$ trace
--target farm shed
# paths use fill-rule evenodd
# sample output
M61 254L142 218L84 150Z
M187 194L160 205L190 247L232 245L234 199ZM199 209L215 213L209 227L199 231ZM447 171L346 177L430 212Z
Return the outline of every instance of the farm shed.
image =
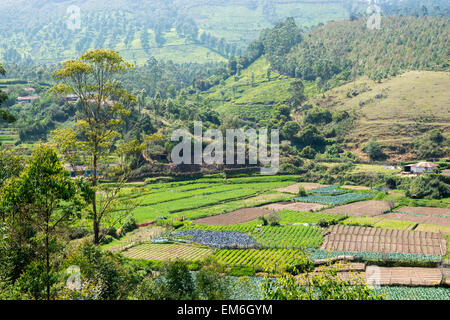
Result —
M405 172L415 173L417 174L422 173L426 171L432 171L438 168L438 165L428 162L421 162L419 163L405 166Z

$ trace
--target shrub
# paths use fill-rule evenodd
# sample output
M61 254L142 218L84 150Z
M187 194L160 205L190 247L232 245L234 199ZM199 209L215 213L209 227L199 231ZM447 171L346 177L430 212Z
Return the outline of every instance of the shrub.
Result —
M308 194L305 188L303 188L305 187L300 185L298 189L298 195L302 197L305 196L309 195Z
M109 235L106 235L101 239L100 243L103 245L105 245L110 243L115 240L114 239L113 237Z
M136 220L134 216L129 216L126 220L122 228L122 230L126 233L130 232L138 228Z
M316 155L316 151L310 146L307 146L301 151L300 156L307 159L314 159Z
M237 277L249 276L253 276L256 272L254 268L246 266L240 266L236 265L231 267L230 272L231 275Z
M281 219L281 215L278 212L274 212L267 215L267 222L272 226L278 226L280 223Z
M327 228L330 224L327 220L324 219L320 219L317 224L321 227L323 228Z
M69 236L70 240L74 240L83 238L87 236L92 233L87 229L83 228L70 228L69 231Z
M268 222L265 216L261 216L257 219L261 221L264 226L267 226L268 224Z

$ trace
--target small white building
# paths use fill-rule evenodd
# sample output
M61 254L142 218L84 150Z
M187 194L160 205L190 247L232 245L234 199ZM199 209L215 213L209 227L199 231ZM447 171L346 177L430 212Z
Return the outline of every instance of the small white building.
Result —
M418 174L422 173L426 171L433 171L437 169L439 167L436 164L428 162L421 162L419 163L406 166L405 167L405 172L415 173Z

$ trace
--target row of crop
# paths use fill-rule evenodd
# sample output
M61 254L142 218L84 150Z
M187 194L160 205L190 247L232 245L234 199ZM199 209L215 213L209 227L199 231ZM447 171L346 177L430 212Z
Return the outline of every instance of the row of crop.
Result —
M193 197L203 196L204 197L221 193L226 193L231 191L235 191L235 187L231 186L223 185L218 186L216 185L200 188L196 188L191 190L185 191L171 190L167 190L153 194L151 193L141 198L140 205L146 206L151 205L155 205L160 203L178 200L185 199Z
M298 202L317 203L336 206L337 205L341 205L353 202L365 200L373 198L373 195L369 194L355 193L346 193L339 195L334 196L316 195L311 195L303 197L298 197L294 198L294 201Z
M281 267L285 267L294 265L304 258L303 252L299 250L287 249L246 249L242 250L225 249L218 251L215 255L219 262L229 265L249 266L262 271L272 268Z
M347 217L344 215L332 214L316 212L303 212L288 210L284 210L280 211L281 219L280 223L284 224L305 223L309 223L316 224L321 221L325 221L328 223L337 222L342 220Z
M310 255L311 259L316 260L322 260L342 256L351 256L358 260L390 263L388 262L403 264L413 264L415 263L427 265L428 264L432 265L442 263L442 257L435 255L414 254L406 253L390 253L368 252L349 252L337 251L331 252L324 250L316 250Z
M264 247L269 248L319 248L323 242L323 237L321 233L322 230L318 228L303 226L265 226L267 227L255 228L251 234L258 243Z
M209 255L211 255L213 251L207 248L193 246L173 244L143 244L131 248L123 252L123 255L129 258L157 261L173 260L179 258L185 260L193 261L200 260L204 258Z

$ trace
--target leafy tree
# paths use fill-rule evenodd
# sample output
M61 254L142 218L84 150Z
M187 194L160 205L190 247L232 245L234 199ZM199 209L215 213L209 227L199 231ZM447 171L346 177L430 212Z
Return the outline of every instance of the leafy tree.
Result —
M364 147L363 151L368 155L369 155L371 161L382 160L386 157L381 146L380 146L375 137Z
M15 116L4 110L0 109L0 120L6 121L9 123L15 122L17 120ZM0 106L5 102L8 100L8 96L4 91L0 90ZM4 75L6 74L6 70L3 67L1 63L0 66L0 75Z
M307 111L303 120L305 124L315 124L313 125L322 124L327 124L331 122L333 120L332 113L327 109L317 107Z
M301 151L300 156L307 159L314 159L317 153L311 146L307 146Z
M224 275L224 268L215 261L208 260L204 262L207 266L203 267L196 275L195 280L196 289L198 293L200 299L211 300L226 300L230 299L231 295L231 282L230 278Z
M17 177L24 168L24 157L22 153L0 145L0 188L11 178L16 176Z
M347 280L341 279L338 273L340 269L339 265L332 266L330 264L320 268L320 272L311 274L308 270L299 276L294 276L288 272L277 278L272 278L266 277L262 285L263 300L385 300L384 296L375 294L367 285L364 279L356 277Z
M415 142L415 149L416 147L418 157L425 159L435 159L443 156L447 153L448 147L448 141L445 136L443 136L441 132L437 129L433 129L424 137L422 139Z
M317 150L324 149L326 143L325 139L319 130L313 125L309 124L304 128L301 131L299 135L299 140L301 148L302 147L310 146L315 149Z
M300 80L295 80L290 84L289 91L291 95L291 97L290 102L292 107L300 107L305 100L307 99L304 91L305 91L304 85L302 81Z
M43 264L45 271L44 281L46 288L46 299L50 300L50 289L53 284L51 255L57 250L56 237L57 228L62 224L67 222L77 212L73 206L76 201L77 187L61 163L55 150L47 145L39 145L34 151L28 165L19 177L11 179L4 187L1 194L1 206L5 211L8 219L26 221L36 230L37 234L35 241L44 241L44 260Z
M76 126L79 133L77 139L81 142L82 150L86 154L93 173L91 177L91 186L95 190L98 184L99 167L111 153L115 142L121 135L118 130L124 122L124 118L130 115L130 111L126 109L135 101L135 97L129 94L116 79L117 75L131 69L132 65L123 60L116 51L99 49L88 51L77 60L70 60L62 63L62 68L54 72L54 77L60 82L52 88L57 93L73 93L77 95L81 104L82 112ZM94 244L100 244L100 227L102 222L107 215L112 201L117 195L118 191L110 193L113 198L104 202L104 206L98 207L96 191L92 197L92 211L94 238Z
M300 131L300 126L297 122L293 121L287 121L281 129L281 135L287 140L291 141L293 140L295 135Z

